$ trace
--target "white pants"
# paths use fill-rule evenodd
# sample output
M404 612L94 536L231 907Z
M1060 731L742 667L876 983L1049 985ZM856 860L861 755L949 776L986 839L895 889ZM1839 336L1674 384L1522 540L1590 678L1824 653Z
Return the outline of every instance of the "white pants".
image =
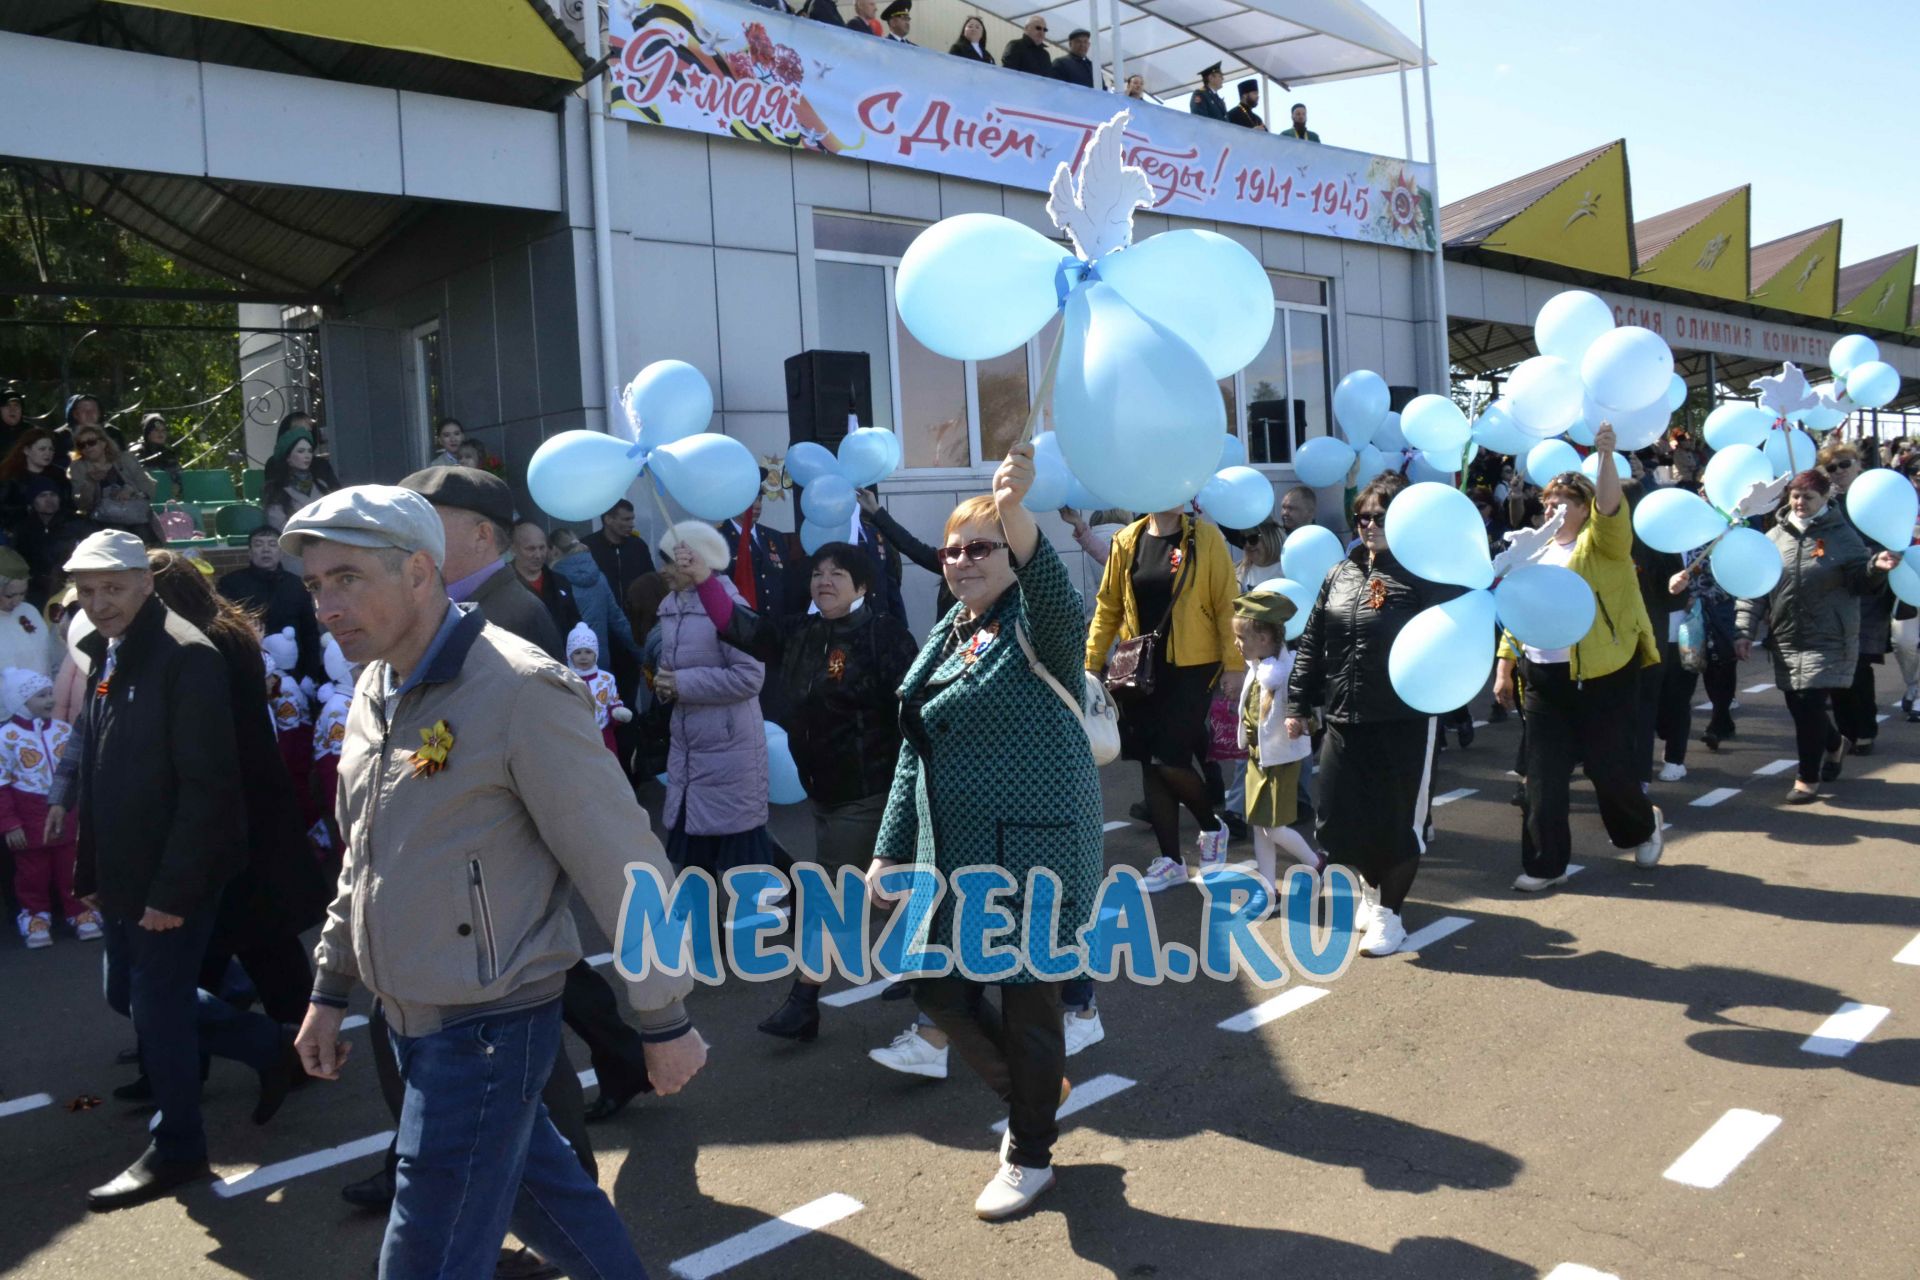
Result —
M1894 652L1907 690L1911 692L1920 681L1920 617L1901 620L1896 620L1892 623Z

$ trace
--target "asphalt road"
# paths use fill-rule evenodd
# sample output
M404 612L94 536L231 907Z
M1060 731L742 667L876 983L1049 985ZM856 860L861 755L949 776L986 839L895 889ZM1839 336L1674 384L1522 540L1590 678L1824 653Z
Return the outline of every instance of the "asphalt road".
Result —
M1777 692L1743 692L1739 736L1716 756L1695 743L1685 781L1655 786L1671 827L1665 862L1646 872L1606 845L1590 800L1576 785L1576 878L1542 899L1514 894L1518 812L1508 805L1515 726L1498 724L1441 758L1438 833L1406 911L1409 930L1465 921L1415 954L1359 961L1316 997L1248 1032L1218 1026L1277 993L1212 981L1100 990L1107 1037L1068 1064L1084 1107L1063 1122L1058 1185L1027 1218L993 1226L972 1219L971 1199L994 1170L996 1100L958 1065L944 1083L884 1072L864 1055L906 1025L906 1006L873 1000L831 1009L817 1044L778 1043L753 1031L782 991L739 984L698 994L696 1014L714 1049L709 1070L681 1097L642 1101L595 1132L604 1180L656 1274L702 1275L701 1251L782 1241L721 1273L733 1277L1534 1277L1913 1277L1920 1246L1912 1189L1920 1180L1919 902L1914 897L1920 730L1893 714L1875 755L1852 762L1823 805L1781 808L1790 774L1757 772L1791 755L1790 729ZM337 1188L372 1168L371 1156L301 1173L331 1149L389 1129L368 1061L353 1061L343 1082L299 1091L268 1128L249 1124L253 1078L217 1063L206 1099L217 1176L254 1179L100 1218L85 1213L84 1192L138 1154L146 1113L121 1104L70 1112L67 1100L129 1079L113 1057L132 1037L100 1000L98 946L64 938L49 952L0 949L0 1273L82 1280L239 1275L295 1279L369 1275L383 1221L344 1205ZM1156 898L1165 931L1197 936L1200 895L1188 887ZM1129 765L1106 770L1108 817L1122 820L1137 783ZM1145 864L1148 833L1132 825L1108 835L1109 858ZM796 854L810 847L795 811L776 820ZM1768 680L1755 662L1741 684Z

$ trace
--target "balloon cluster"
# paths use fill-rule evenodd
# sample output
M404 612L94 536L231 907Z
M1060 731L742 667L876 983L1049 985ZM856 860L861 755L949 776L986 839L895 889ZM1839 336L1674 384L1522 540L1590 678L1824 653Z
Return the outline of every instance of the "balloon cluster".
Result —
M802 546L810 554L829 543L849 541L859 489L870 487L889 477L902 463L902 448L898 436L884 428L854 428L841 440L837 455L816 442L798 442L791 446L785 458L785 468L790 481L801 490L802 525L800 531Z
M1065 162L1056 169L1047 210L1074 246L1073 254L1026 225L998 215L971 213L944 219L920 233L904 254L896 276L896 310L914 339L937 354L956 360L986 361L1024 346L1058 314L1062 323L1034 409L1051 403L1054 429L1035 438L1036 480L1028 507L1107 505L1148 512L1179 508L1196 499L1216 522L1241 529L1259 523L1272 509L1271 485L1248 467L1222 464L1227 418L1217 382L1244 367L1265 347L1275 318L1271 285L1261 263L1238 242L1214 232L1182 228L1132 243L1133 210L1153 205L1156 195L1144 171L1123 163L1123 132L1130 115L1123 111L1094 131L1077 175Z
M624 497L643 471L651 474L687 513L712 523L734 517L752 505L761 483L758 464L745 445L732 437L708 431L714 405L712 389L698 369L680 360L663 360L644 367L621 394L625 422L615 421L613 435L584 430L565 431L544 441L528 464L528 490L541 509L561 520L584 521L601 515Z

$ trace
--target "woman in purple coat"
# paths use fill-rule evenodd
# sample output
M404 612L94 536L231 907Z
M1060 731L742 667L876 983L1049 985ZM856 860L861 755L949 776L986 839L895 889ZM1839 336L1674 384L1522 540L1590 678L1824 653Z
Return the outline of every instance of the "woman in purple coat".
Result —
M722 642L695 584L695 564L705 565L707 582L719 584L735 604L744 604L723 573L728 562L727 545L717 530L695 521L674 525L660 541L661 575L672 592L658 608L659 663L654 679L654 695L673 706L664 820L668 858L679 868L698 867L718 876L734 866L769 863L774 859L766 825L768 813L768 762L764 728L758 697L765 678L764 663Z

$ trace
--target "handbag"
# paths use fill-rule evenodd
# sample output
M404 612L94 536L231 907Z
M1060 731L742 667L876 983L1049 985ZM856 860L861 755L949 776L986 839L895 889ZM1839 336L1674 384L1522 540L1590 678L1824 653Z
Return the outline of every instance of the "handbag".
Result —
M145 525L152 519L152 507L148 499L129 487L117 486L103 487L92 514L101 522L114 525Z
M1150 632L1121 641L1115 645L1105 676L1105 688L1115 696L1149 697L1154 691L1160 658L1159 652L1163 637L1193 562L1193 536L1190 530L1184 545L1183 560L1171 592L1167 608L1158 625Z
M1703 608L1699 600L1694 599L1678 626L1677 633L1677 647L1682 668L1689 672L1699 672L1705 667L1707 659L1707 635Z
M191 540L199 536L199 530L190 511L177 503L167 503L156 519L163 538L169 541Z
M1016 636L1032 672L1048 685L1080 722L1087 737L1090 750L1096 766L1104 766L1119 757L1120 741L1117 711L1100 680L1091 673L1084 673L1084 701L1075 699L1068 691L1037 658L1023 622L1016 627Z

